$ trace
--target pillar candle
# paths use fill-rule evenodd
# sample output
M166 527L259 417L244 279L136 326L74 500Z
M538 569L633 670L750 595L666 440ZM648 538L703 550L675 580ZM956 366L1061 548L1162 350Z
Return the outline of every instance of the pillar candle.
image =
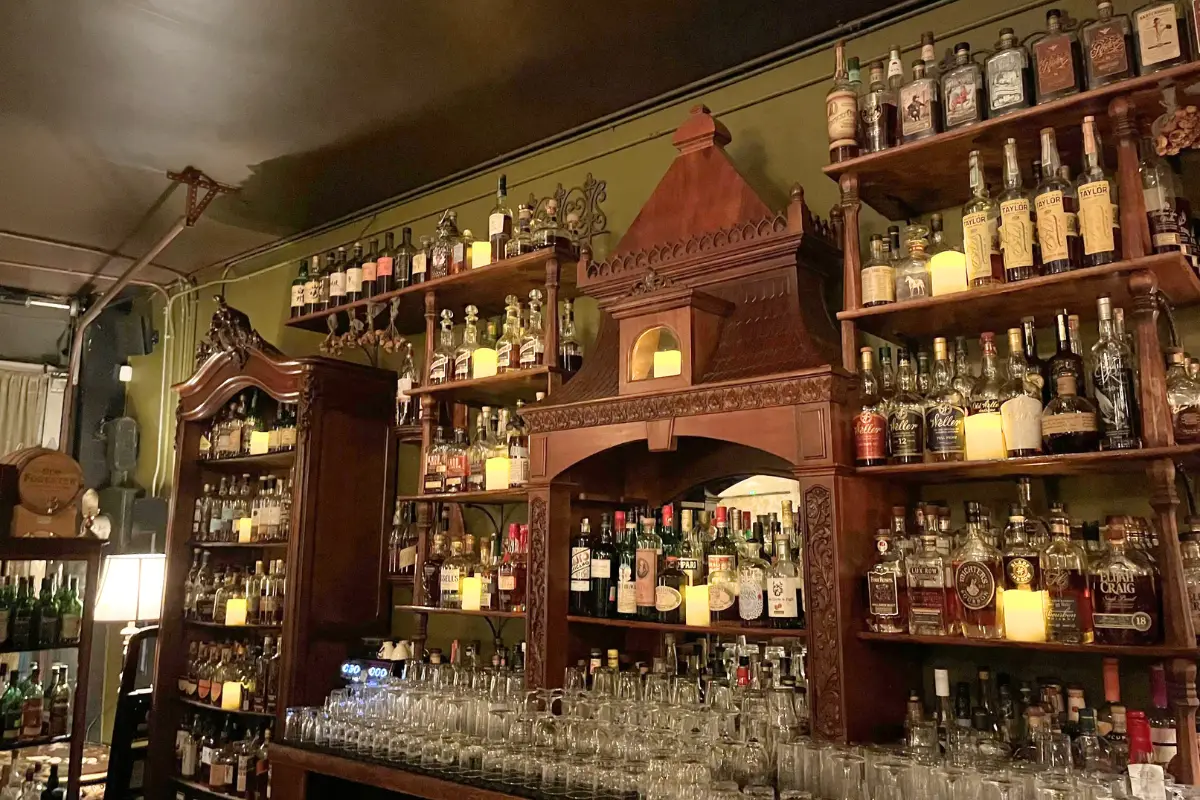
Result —
M1014 589L1002 592L999 603L1003 610L1005 637L1010 640L1028 642L1043 642L1047 641L1046 620L1047 592Z
M1008 456L1003 432L1002 415L998 412L985 412L968 416L965 421L966 449L966 460L982 460L1003 459Z
M241 683L238 681L225 681L222 686L221 705L222 709L228 711L236 711L241 710Z
M482 581L481 577L476 576L474 577L465 577L461 578L461 604L462 610L480 610L481 606Z
M686 616L685 620L687 625L692 626L707 627L711 624L709 596L709 586L705 585L686 586L685 605Z
M488 457L485 462L485 490L490 491L510 489L510 459L505 456Z
M474 241L471 245L471 268L473 269L485 266L489 264L493 261L490 241L485 240L483 241Z
M496 349L480 347L475 350L472 354L472 378L481 378L493 376L497 374L497 353Z
M658 378L680 375L682 370L682 353L678 350L667 350L665 351L656 351L653 355L653 377Z
M225 624L229 626L241 626L246 624L247 618L247 600L244 598L232 598L227 601Z
M930 260L929 267L931 279L932 296L939 296L968 290L966 262L964 253L951 249L934 254Z

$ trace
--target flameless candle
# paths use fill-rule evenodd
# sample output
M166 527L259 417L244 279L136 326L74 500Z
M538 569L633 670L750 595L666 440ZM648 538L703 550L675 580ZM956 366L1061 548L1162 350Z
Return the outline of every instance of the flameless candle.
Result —
M929 263L929 268L931 279L932 296L938 296L968 290L966 263L965 254L957 250L949 249L933 255Z
M488 265L493 261L490 241L474 241L471 245L471 251L472 269Z
M230 598L227 602L225 624L229 626L241 626L246 624L247 618L247 600L244 598Z
M251 433L249 455L262 455L269 452L270 437L270 433L266 431L255 431Z
M709 588L706 584L702 585L687 586L685 600L686 624L692 626L707 627L711 624L709 594Z
M1047 592L1014 589L1002 592L999 602L1003 610L1005 637L1010 640L1028 642L1043 642L1047 641L1046 620Z
M1003 432L1002 415L998 412L985 412L968 416L965 421L966 460L980 460L1003 459L1008 455Z
M241 684L237 681L227 681L222 684L221 706L222 710L231 711L237 711L241 710Z
M497 374L497 351L491 348L479 347L472 354L472 378L481 378L493 376Z
M461 604L462 610L480 610L481 606L482 580L478 575L474 577L461 577Z
M659 378L680 375L682 370L682 353L678 350L654 351L653 358L653 378Z
M510 461L507 456L488 457L485 462L485 490L489 491L510 489Z
M251 518L247 517L237 519L237 541L240 543L249 543L251 540L252 526L253 522Z

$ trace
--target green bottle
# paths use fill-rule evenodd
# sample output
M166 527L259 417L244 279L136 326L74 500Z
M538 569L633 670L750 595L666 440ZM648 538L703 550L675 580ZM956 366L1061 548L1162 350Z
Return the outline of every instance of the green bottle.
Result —
M32 635L33 600L28 577L20 577L17 592L12 607L11 618L11 633L10 644L13 649L23 650L32 648Z
M18 672L14 670L8 673L8 687L0 698L0 719L3 725L2 733L0 737L5 744L16 742L19 738L21 729L23 706L23 694L18 685ZM0 664L0 678L8 667Z
M60 642L71 644L78 643L80 638L82 615L82 604L78 595L77 578L72 576L65 587L60 590L57 601L60 623Z
M4 576L0 585L0 647L8 646L10 638L10 626L11 614L15 598L10 576Z
M37 622L36 635L38 646L47 647L58 641L59 635L59 613L51 577L42 578L40 593L35 611Z

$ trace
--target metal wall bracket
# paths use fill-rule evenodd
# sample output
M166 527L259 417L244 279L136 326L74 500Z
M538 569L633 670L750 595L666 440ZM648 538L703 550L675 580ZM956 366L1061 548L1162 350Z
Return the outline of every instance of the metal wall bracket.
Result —
M227 193L234 193L238 191L237 187L224 184L214 180L193 166L189 165L179 172L168 172L167 176L172 180L187 184L187 193L186 222L188 227L194 226L207 207L218 194ZM198 190L204 190L204 195L198 198Z

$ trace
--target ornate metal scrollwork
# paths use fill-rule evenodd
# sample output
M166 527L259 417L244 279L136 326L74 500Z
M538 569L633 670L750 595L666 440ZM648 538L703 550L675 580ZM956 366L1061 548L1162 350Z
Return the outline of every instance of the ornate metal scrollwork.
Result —
M674 286L675 281L668 277L659 275L653 268L648 268L641 278L635 283L628 293L628 296L636 296L654 293L662 289Z
M552 200L556 202L560 221L572 234L580 244L590 244L595 237L609 232L607 228L607 217L600 204L606 200L606 181L596 180L589 172L582 185L566 189L559 183L551 196L540 198L531 193L526 204L532 209L535 217L544 211L548 202Z
M252 326L248 316L243 312L228 305L223 295L215 295L216 307L207 335L196 346L196 366L198 367L215 353L224 352L232 354L237 360L240 367L244 367L249 355L250 350L257 350L263 353L281 355L279 351L264 340Z

